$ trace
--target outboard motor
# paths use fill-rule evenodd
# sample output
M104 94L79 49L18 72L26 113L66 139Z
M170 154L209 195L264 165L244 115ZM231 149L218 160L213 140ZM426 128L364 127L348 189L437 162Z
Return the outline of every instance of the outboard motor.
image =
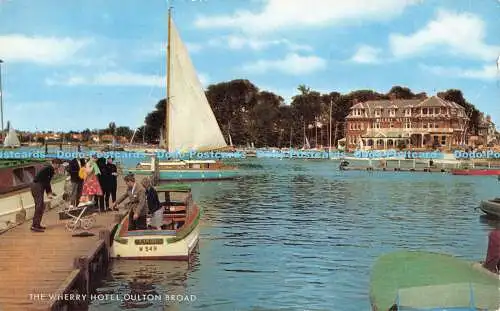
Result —
M485 268L495 273L499 273L500 263L500 229L494 229L489 235L488 246L486 258L484 265Z
M342 161L341 162L339 166L339 170L344 170L346 166L347 167L349 164L349 162L344 160Z

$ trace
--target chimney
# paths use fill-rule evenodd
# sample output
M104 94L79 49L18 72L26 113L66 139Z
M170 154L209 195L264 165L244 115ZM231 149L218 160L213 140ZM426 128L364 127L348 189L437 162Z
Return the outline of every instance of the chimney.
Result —
M491 122L491 116L489 115L486 116L486 121L489 122Z
M393 101L397 99L396 94L392 93L390 95L389 93L389 98L392 102Z
M352 101L352 104L355 105L358 103L358 99L354 98Z

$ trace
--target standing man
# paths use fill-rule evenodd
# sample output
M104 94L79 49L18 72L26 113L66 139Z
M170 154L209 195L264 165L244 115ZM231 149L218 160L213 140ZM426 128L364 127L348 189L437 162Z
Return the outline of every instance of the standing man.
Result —
M54 175L56 170L58 169L62 162L60 159L53 159L50 165L45 166L44 168L39 171L35 177L31 186L31 192L34 199L35 205L35 211L32 224L31 230L35 232L43 232L46 228L43 226L41 226L41 222L45 208L44 201L44 192L46 192L50 200L56 195L52 192L51 185L51 181Z
M81 196L83 185L83 180L80 176L80 170L83 164L81 159L74 158L69 164L69 169L71 184L71 189L70 204L75 207L79 205L79 201Z
M129 199L128 205L130 209L129 216L129 231L138 230L147 230L147 209L146 196L145 189L138 183L136 183L134 175L128 175L123 178L128 188L125 194L116 201L112 206L113 209L127 198Z
M118 175L116 166L113 162L114 158L108 157L106 165L106 170L105 170L107 177L106 175L108 186L107 185L107 190L105 193L105 200L106 206L109 210L109 199L111 195L112 204L116 203L117 183L117 175Z

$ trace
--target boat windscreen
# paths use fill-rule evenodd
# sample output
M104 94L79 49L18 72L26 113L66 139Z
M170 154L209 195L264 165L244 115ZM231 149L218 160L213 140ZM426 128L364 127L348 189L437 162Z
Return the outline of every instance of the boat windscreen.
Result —
M500 299L499 290L496 286L491 285L468 283L456 283L452 284L424 286L400 289L396 300L397 310L417 311L418 310L472 310L474 311L479 309L490 310L497 310L500 306Z

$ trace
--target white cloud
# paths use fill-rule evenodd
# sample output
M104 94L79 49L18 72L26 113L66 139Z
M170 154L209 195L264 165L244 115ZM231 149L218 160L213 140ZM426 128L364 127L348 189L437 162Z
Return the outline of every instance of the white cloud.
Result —
M79 39L65 38L28 36L17 34L0 35L0 54L3 60L7 62L28 62L46 65L56 65L75 61L73 57L92 41L88 39Z
M207 74L199 73L198 72L198 77L200 81L200 82L204 87L208 86L209 82L210 84L210 79L208 75Z
M259 51L269 48L273 46L279 46L281 45L286 47L290 50L295 51L303 50L307 51L311 51L313 48L307 45L302 45L293 43L286 39L267 40L254 37L233 35L224 37L210 40L208 45L215 46L219 46L224 45L231 49L235 50L248 49Z
M242 67L244 71L252 73L265 73L269 71L278 71L292 75L298 75L309 74L324 69L327 63L324 59L316 56L302 56L292 53L286 56L285 58L276 60L260 60L254 63L247 64Z
M469 13L456 13L439 10L435 19L431 21L421 29L410 35L392 34L389 39L390 47L394 55L398 57L408 57L427 52L433 51L439 48L445 48L447 52L457 56L462 56L487 61L496 59L500 50L500 46L496 46L490 45L485 42L486 32L486 27L484 21L477 16Z
M499 78L499 74L497 69L495 65L485 65L479 69L467 69L455 67L429 66L425 65L420 65L421 69L436 75L449 77L450 78L465 78L470 79L489 80L493 80Z
M351 23L363 20L387 20L399 15L409 6L421 2L418 0L355 0L343 1L321 0L298 1L282 0L266 0L260 12L241 11L237 12L232 15L200 17L195 21L195 25L200 28L239 28L246 32L262 33L271 32L281 29L288 28L301 28L309 26L324 26L330 24Z
M98 74L94 76L85 76L73 75L68 77L64 77L49 78L45 80L46 84L51 86L56 85L74 86L85 85L121 86L140 86L163 87L165 86L165 78L154 75L147 75L128 72L107 72Z
M191 43L187 42L189 43L185 43L187 49L189 53L196 53L200 52L203 48L203 45L198 43Z
M162 88L166 87L166 78L158 75L148 75L123 71L119 72L106 72L97 74L93 76L89 76L71 75L67 77L56 76L55 78L46 78L45 83L50 86L58 85L69 86L90 85L113 86L128 86L151 87L155 87ZM201 83L204 87L209 80L207 74L198 74Z
M382 60L380 60L381 49L372 47L367 45L363 45L358 48L358 49L354 55L352 56L351 61L358 63L367 64L373 64L378 63Z

